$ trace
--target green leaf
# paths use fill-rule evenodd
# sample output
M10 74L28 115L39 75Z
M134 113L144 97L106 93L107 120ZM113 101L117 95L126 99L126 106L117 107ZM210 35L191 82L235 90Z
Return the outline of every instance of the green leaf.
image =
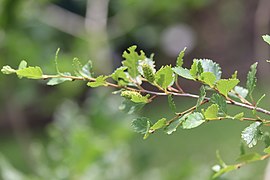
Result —
M128 68L128 72L129 74L132 78L136 78L139 74L138 69L138 61L140 60L144 60L146 57L144 52L142 51L140 51L140 55L135 51L137 47L135 45L128 48L128 51L125 51L122 56L126 59L123 61L122 62L123 65Z
M123 86L124 86L128 85L129 81L129 79L126 72L124 71L127 70L127 67L120 67L118 68L113 72L111 76L112 78L113 79L118 82L118 85Z
M74 72L76 76L80 76L88 78L92 78L92 63L93 62L89 61L83 66L82 65L78 58L74 58L73 60L73 64Z
M250 148L256 145L258 140L261 136L261 134L260 127L262 123L260 122L255 122L253 123L242 131L241 136L241 138L245 141L249 148Z
M59 47L56 51L55 56L55 60L54 58L55 63L55 67L56 67L57 74L61 74L59 70L58 63L58 55L60 51L60 49Z
M208 85L212 88L213 88L216 81L216 76L211 72L204 72L199 76L199 80L200 80L204 83Z
M270 45L270 36L268 35L264 35L262 36L264 41Z
M169 66L167 65L162 67L156 72L155 77L155 81L158 85L164 89L167 89L167 87L172 85L174 82L174 76L175 78L172 68Z
M248 153L250 154L245 154L239 157L236 161L240 163L248 163L256 161L261 160L261 156L262 157L260 154L256 153Z
M268 132L265 132L263 135L263 139L265 146L265 147L269 147L270 145L270 136Z
M239 83L239 80L237 79L220 79L222 80L217 81L217 85L216 86L219 92L223 95L227 97L229 92Z
M190 114L187 118L182 124L183 129L189 129L194 128L199 126L203 123L205 122L204 118L202 114L198 112L193 112L195 113Z
M265 94L263 94L256 103L255 106L255 107L252 111L253 115L255 116L257 111L256 110L256 109L259 105L261 101L265 96Z
M231 166L227 166L221 169L216 173L212 176L212 179L215 179L222 175L226 173L237 169L237 166L233 165L229 165Z
M132 122L132 127L134 131L138 133L145 134L148 132L149 126L150 121L149 118L143 117L139 117L135 119Z
M170 109L174 112L176 112L176 106L174 100L172 96L172 94L168 95L168 102Z
M149 95L144 96L139 93L140 92L131 91L125 90L127 91L122 91L121 94L121 96L131 100L132 101L136 103L148 103L148 99Z
M227 165L226 164L221 157L219 150L217 150L216 153L216 157L219 163L222 167L226 167Z
M3 66L1 70L2 73L5 74L11 74L16 73L17 70L14 69L7 65L5 66Z
M18 76L19 77L23 77L31 79L42 79L43 73L40 67L36 66L37 67L30 67L32 66L22 69L16 71L16 72Z
M219 110L219 106L216 104L212 104L212 105L208 107L204 113L204 117L207 119L211 119L209 120L217 118L218 110Z
M232 118L235 119L242 120L242 119L244 116L244 112L242 112L237 114Z
M197 79L198 76L202 73L203 73L203 68L201 62L196 60L197 59L193 60L193 64L191 66L190 73L193 78Z
M107 80L108 76L100 75L102 76L98 76L95 81L96 82L88 82L87 85L91 87L108 86L107 85L106 78Z
M211 97L210 101L215 104L217 104L219 107L219 109L222 113L226 114L227 112L227 106L225 98L219 94L215 93L211 96Z
M189 70L185 68L179 67L176 67L172 68L175 73L180 76L186 79L193 80L195 80L192 75L191 75Z
M133 102L129 99L125 99L119 107L119 109L128 114L131 114L136 112L142 109L145 104L146 103L137 103Z
M178 67L182 67L183 63L183 58L185 54L186 46L179 54L177 58L176 66Z
M168 125L164 130L168 135L169 135L176 131L177 129L186 118L187 118L188 114L186 114L182 116L177 119Z
M162 128L166 126L166 118L161 118L163 119L158 120L154 125L150 127L150 131L152 131L152 132Z
M150 121L147 121L147 126L146 133L144 135L143 139L147 139L150 134L150 129L151 125Z
M216 63L209 59L195 59L195 61L200 62L202 66L203 70L203 72L212 72L215 76L217 81L218 80L221 78L221 73L222 75L221 69L219 65L219 64Z
M47 82L48 83L46 84L51 86L60 84L66 81L72 81L72 79L68 78L53 78L51 79Z
M251 65L249 73L248 71L246 86L248 90L250 96L252 97L252 93L253 91L256 86L257 78L256 79L257 65L258 64L257 62L255 63L252 65Z
M264 149L264 152L268 154L270 154L270 146L268 146L268 147Z
M19 65L18 68L18 70L23 69L27 67L27 62L24 60L22 60Z
M199 97L196 104L196 108L198 108L200 106L204 99L206 95L206 92L204 86L201 86L200 91Z

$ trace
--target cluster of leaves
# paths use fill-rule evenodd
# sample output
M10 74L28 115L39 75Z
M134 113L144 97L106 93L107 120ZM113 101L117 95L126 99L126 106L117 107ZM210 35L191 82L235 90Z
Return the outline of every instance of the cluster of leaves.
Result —
M224 173L238 168L248 162L265 159L269 156L269 136L267 132L262 132L261 127L270 124L270 120L260 117L256 112L261 112L270 115L270 112L258 107L259 103L263 99L265 95L255 101L252 94L256 86L257 79L256 74L257 63L252 64L247 76L246 87L239 86L240 81L237 77L237 71L228 78L223 78L221 68L217 63L209 59L194 59L190 68L183 67L184 62L183 59L185 53L185 49L181 51L176 61L175 66L170 65L166 65L156 69L155 62L152 55L148 58L142 50L138 53L135 46L131 46L123 54L122 66L118 68L110 75L102 75L94 77L92 70L92 65L90 60L84 67L76 57L73 61L74 73L67 72L61 73L58 66L58 50L55 57L56 75L45 75L39 66L34 67L28 66L26 61L21 61L17 70L5 65L1 71L5 74L17 74L19 78L40 79L49 79L47 85L56 85L66 81L79 80L87 81L87 85L91 87L108 86L114 87L120 89L113 94L120 94L124 99L120 109L130 114L140 110L143 106L152 102L157 96L167 96L169 106L173 112L173 118L162 117L153 124L148 117L138 117L132 121L132 126L135 131L142 134L145 139L155 132L162 129L168 134L175 132L178 128L187 129L195 128L209 121L230 119L244 121L254 121L242 131L241 137L249 148L255 146L260 139L266 141L266 155L252 154L243 154L239 159L240 164L227 166L219 156L220 164L213 167L216 172L214 178L219 176ZM177 96L181 96L197 98L197 103L192 107L182 112L178 112L173 98ZM196 95L184 92L178 83L179 77L202 84L198 95ZM230 114L227 110L227 104L234 105L250 109L253 115L252 117L246 117L243 111L236 114ZM147 90L144 88L146 83L152 84L154 90ZM266 34L263 38L270 45L270 37ZM202 108L202 104L208 104L206 108Z

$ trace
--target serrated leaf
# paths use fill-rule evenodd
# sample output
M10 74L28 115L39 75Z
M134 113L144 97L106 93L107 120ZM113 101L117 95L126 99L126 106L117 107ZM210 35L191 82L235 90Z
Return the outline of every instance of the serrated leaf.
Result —
M132 101L136 103L148 103L148 99L149 95L144 96L139 93L140 92L131 91L125 90L127 91L122 91L121 94L121 96L131 100Z
M261 134L260 127L262 123L260 122L255 122L253 123L242 131L241 136L241 138L245 141L249 148L250 148L256 145L258 140L261 136Z
M224 97L216 93L214 93L211 97L210 101L215 104L217 104L219 106L219 110L223 113L226 114L227 112L227 105L226 101Z
M198 108L200 106L204 99L206 95L206 92L204 86L201 86L200 88L200 92L199 97L196 104L196 108Z
M17 70L14 69L7 65L5 66L3 66L1 70L2 73L5 74L11 74L16 73Z
M169 135L176 131L177 129L186 118L187 118L188 114L186 114L182 116L171 123L166 127L165 127L164 131Z
M89 61L83 66L82 65L78 58L74 58L73 61L73 66L75 75L78 76L86 77L91 78L92 76L92 63L93 62Z
M260 154L256 153L248 153L250 154L245 154L239 157L236 161L240 163L249 163L255 161L261 160L261 156L262 157Z
M165 127L166 123L166 118L161 118L163 119L158 120L155 124L150 127L151 132L152 131L155 131L164 127Z
M18 70L23 69L27 67L27 62L24 60L22 60L19 65L18 68Z
M196 59L196 61L200 62L202 66L203 70L203 72L212 72L215 76L217 81L218 80L221 78L221 74L222 74L220 66L215 62L211 61L213 60L207 59Z
M147 121L147 126L146 133L144 135L143 139L147 139L150 134L150 129L151 125L150 121Z
M257 78L256 79L257 65L258 63L257 62L255 63L252 65L251 65L249 73L248 71L246 86L248 90L250 96L252 96L253 91L256 86Z
M173 68L172 68L175 73L180 76L186 79L193 80L195 80L190 73L190 71L188 69L180 67L175 67Z
M212 179L215 179L222 175L226 173L237 169L237 166L233 165L229 165L231 166L227 166L221 169L212 176Z
M241 120L244 116L244 112L242 112L237 114L232 118L235 119Z
M211 88L215 86L214 85L216 81L216 76L211 72L204 72L199 76L199 80L200 80L204 83L210 86Z
M216 86L219 92L223 95L227 97L229 92L239 83L239 80L237 79L220 79L222 80L217 81L217 85Z
M108 77L109 76L100 75L102 76L98 76L95 81L96 82L89 82L88 81L87 86L93 87L106 86L107 86L107 84L106 80Z
M125 99L119 107L119 109L128 114L131 114L136 112L142 109L145 104L146 103L137 103L133 102L129 99Z
M262 36L264 41L270 45L270 36L268 35L264 35Z
M72 81L72 79L70 78L53 78L51 79L47 82L48 83L46 84L51 86L60 84L66 81Z
M186 46L179 54L177 58L176 65L178 67L182 67L183 63L183 58L185 54Z
M168 102L170 109L174 112L176 112L176 106L174 100L172 96L172 94L168 95Z
M29 67L22 69L16 71L16 72L18 76L19 77L23 77L31 79L42 79L43 73L40 67L37 66L33 67L29 66L31 67Z
M191 66L190 72L189 70L191 76L196 79L197 79L198 76L202 73L203 73L203 68L201 62L196 60L197 59L193 60L193 64Z
M187 118L182 124L183 129L191 129L199 126L203 123L205 122L204 118L202 114L198 112L193 112L195 113L190 114Z
M127 67L120 67L118 68L113 72L111 76L113 80L114 79L116 82L117 80L118 85L123 86L124 86L128 85L129 81L129 79L126 72L125 72L127 69Z
M172 68L169 66L167 65L162 67L156 72L155 77L155 81L158 85L164 89L167 89L167 87L172 85L174 82L174 76L175 78Z
M139 117L137 118L132 121L132 125L131 125L134 131L138 133L145 134L148 132L149 126L150 121L149 118L143 117Z
M140 60L144 60L146 57L144 52L142 51L140 51L140 55L135 51L137 47L135 45L128 48L128 51L124 51L123 55L122 55L125 60L123 61L122 62L123 65L128 68L128 72L129 74L132 78L136 78L139 74L138 68L138 61Z
M217 118L218 110L219 110L219 106L217 104L213 104L207 108L204 113L204 117L207 119L211 119L209 120Z

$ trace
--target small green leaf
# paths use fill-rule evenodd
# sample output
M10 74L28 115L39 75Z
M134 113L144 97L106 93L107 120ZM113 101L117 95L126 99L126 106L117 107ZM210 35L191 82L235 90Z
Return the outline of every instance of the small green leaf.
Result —
M206 92L204 86L201 86L200 91L199 97L196 104L196 108L198 108L200 106L204 99L206 95Z
M208 107L204 113L204 117L207 119L213 119L217 118L218 110L219 110L219 106L216 104L212 104L212 105Z
M217 150L216 153L216 157L219 163L223 168L227 166L226 164L221 157L219 150Z
M201 63L203 70L203 72L212 72L215 76L217 81L218 80L221 78L221 73L222 75L221 69L219 65L219 64L216 63L209 59L196 59L196 61Z
M245 154L239 157L236 161L240 163L248 163L256 161L261 160L261 156L262 157L260 154L256 153L248 153L250 154Z
M128 114L132 114L142 109L145 104L146 103L137 103L133 102L129 99L125 99L119 107L119 110L121 110L126 113Z
M140 60L144 60L146 57L144 52L142 51L140 51L140 55L135 51L137 47L135 45L128 48L128 51L125 51L122 56L126 59L123 61L122 62L123 65L128 68L128 70L127 68L129 74L132 78L136 78L139 74L138 69L138 61Z
M16 71L16 72L18 76L19 77L23 77L31 79L42 79L43 73L40 67L36 66L37 67L30 67L32 66L22 69Z
M60 51L60 49L59 47L56 51L55 56L55 60L54 58L55 63L55 67L56 67L57 74L61 74L59 70L58 63L58 55Z
M127 91L122 91L121 94L121 96L131 100L132 101L136 103L148 103L148 99L149 95L144 96L139 93L140 92L131 91L125 90Z
M204 72L199 76L199 80L200 80L204 83L208 85L212 88L213 88L216 81L216 76L211 72Z
M239 83L239 80L237 79L220 79L222 80L217 81L217 85L216 86L219 92L223 95L227 97L229 92Z
M193 80L195 80L190 73L190 71L188 69L180 67L175 67L173 68L172 68L175 73L180 76L186 79Z
M147 139L150 134L150 129L151 125L150 121L147 121L147 126L146 133L144 135L143 139Z
M246 98L248 94L248 90L240 86L235 86L234 90L236 94L240 95L241 97ZM233 97L238 98L238 96L237 96L233 93L229 93L229 95Z
M227 112L227 106L225 98L219 94L215 93L211 96L211 97L210 101L215 104L217 104L219 107L219 109L222 113L226 114Z
M139 63L138 70L141 75L151 83L153 83L155 80L155 75L156 69L155 71L155 66L154 62L155 63L152 59L147 58L143 60L139 60Z
M256 79L257 65L258 64L257 62L255 63L252 65L251 65L249 73L248 71L246 86L248 90L250 96L252 97L252 93L253 91L256 86L257 78Z
M7 65L5 66L3 66L1 70L2 73L5 74L11 74L16 73L17 70L14 69Z
M80 72L80 74L84 77L92 78L92 73L93 75L92 70L92 62L89 60L82 68Z
M22 60L19 65L18 68L18 70L23 69L27 67L27 62L24 60Z
M188 114L186 114L182 116L171 123L166 127L165 127L164 131L169 135L176 131L177 129L186 118L187 118Z
M252 111L253 115L256 115L256 111L257 113L256 109L259 105L261 101L265 96L265 94L263 94L256 103L255 107Z
M176 106L174 100L172 96L172 94L168 95L168 102L170 109L174 112L176 112Z
M166 118L161 118L163 119L158 120L154 125L150 127L150 131L152 131L152 132L162 128L165 127L166 123Z
M264 35L262 36L264 41L270 45L270 36L268 35Z
M174 82L174 76L175 78L172 68L169 66L167 65L162 67L156 72L155 77L155 81L158 85L164 89L167 89L167 87L172 85Z
M201 62L195 59L194 58L193 63L191 66L190 73L193 78L197 79L198 76L202 73L203 73L203 68Z
M66 81L72 81L72 79L68 78L53 78L51 79L47 82L48 83L46 84L51 86L60 84Z
M149 118L143 117L139 117L135 119L132 122L132 127L134 131L138 133L145 134L148 132L149 126L150 121Z
M264 152L268 154L270 154L270 146L268 146L268 147L264 149Z
M176 66L178 67L182 67L183 63L183 58L185 54L186 46L179 54L177 58Z
M111 76L112 78L113 79L118 82L118 85L123 86L124 86L128 85L129 81L129 79L126 72L124 71L127 70L127 67L120 67L118 68L113 72Z
M182 124L183 129L189 129L194 128L199 126L203 123L205 122L204 118L202 114L198 112L193 112L195 113L190 114L187 118Z
M244 116L244 112L242 112L237 114L232 118L235 119L242 120L242 119Z
M241 138L245 141L249 148L250 148L256 145L258 140L261 136L261 134L260 127L262 123L260 122L255 122L253 123L242 131L241 136Z
M109 77L107 76L100 75L102 76L98 76L95 81L96 82L88 82L87 85L91 87L108 86L107 85L106 79Z

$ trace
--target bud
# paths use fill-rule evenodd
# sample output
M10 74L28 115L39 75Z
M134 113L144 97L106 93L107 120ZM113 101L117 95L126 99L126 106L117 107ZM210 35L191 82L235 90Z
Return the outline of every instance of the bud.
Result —
M16 73L16 70L11 68L10 66L3 66L3 68L1 70L2 73L5 74L11 74Z

